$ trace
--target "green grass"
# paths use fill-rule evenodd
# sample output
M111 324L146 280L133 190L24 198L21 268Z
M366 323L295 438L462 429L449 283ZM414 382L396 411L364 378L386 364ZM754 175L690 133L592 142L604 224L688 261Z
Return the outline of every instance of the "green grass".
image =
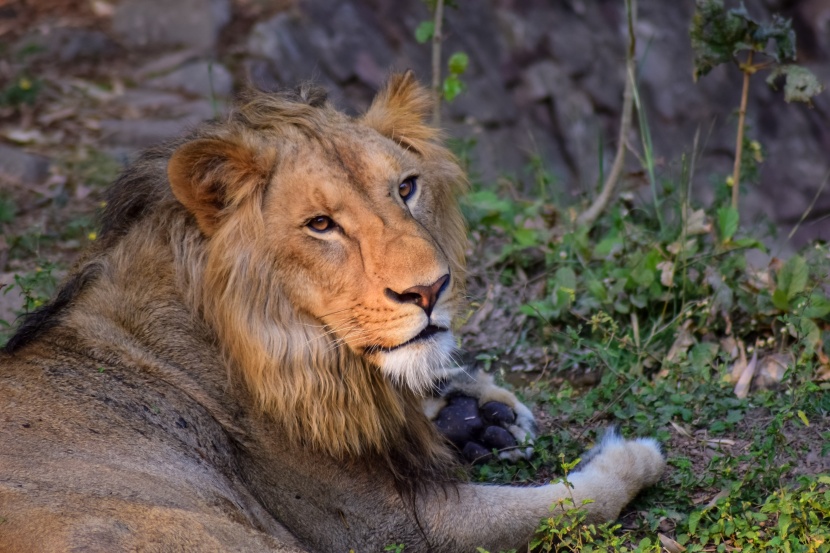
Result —
M807 454L826 456L830 447L830 383L819 379L819 370L827 370L828 317L830 306L822 284L830 268L827 246L815 244L772 269L753 269L747 262L747 251L765 246L722 210L698 208L676 194L683 186L666 183L655 206L618 202L588 231L551 219L544 191L528 201L510 201L484 186L475 189L464 205L485 264L499 274L504 286L520 288L528 281L545 281L540 294L526 303L512 306L530 317L533 331L527 334L530 347L551 347L560 353L557 365L519 392L550 418L544 433L536 442L533 460L512 464L495 461L473 469L473 479L488 482L539 482L563 476L562 462L576 458L598 429L618 423L628 436L654 436L663 443L671 466L662 482L639 497L620 523L585 527L576 507L542 522L536 542L537 551L662 551L662 540L688 551L830 551L830 475L800 474ZM736 362L735 343L763 358L787 359L784 377L772 386L737 398L730 372ZM572 386L561 375L573 368L602 375L598 384L587 389ZM492 351L482 357L496 358L504 351Z

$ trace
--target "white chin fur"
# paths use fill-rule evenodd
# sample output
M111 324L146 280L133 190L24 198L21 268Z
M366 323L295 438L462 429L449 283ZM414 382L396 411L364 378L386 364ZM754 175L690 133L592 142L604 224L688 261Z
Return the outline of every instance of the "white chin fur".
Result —
M442 370L453 362L453 353L455 349L455 340L451 332L445 331L434 335L428 339L404 346L389 352L383 352L379 364L383 373L396 384L406 386L418 393L423 393L431 387L437 377L443 374Z

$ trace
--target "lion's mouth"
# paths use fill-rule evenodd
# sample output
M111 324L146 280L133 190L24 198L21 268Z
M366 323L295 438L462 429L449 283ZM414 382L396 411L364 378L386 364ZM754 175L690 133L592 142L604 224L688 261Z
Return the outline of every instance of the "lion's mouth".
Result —
M436 325L429 324L424 328L418 334L409 340L395 346L389 347L378 345L371 345L365 348L365 354L384 353L391 352L418 342L426 340L439 333L448 331L448 328L436 326Z

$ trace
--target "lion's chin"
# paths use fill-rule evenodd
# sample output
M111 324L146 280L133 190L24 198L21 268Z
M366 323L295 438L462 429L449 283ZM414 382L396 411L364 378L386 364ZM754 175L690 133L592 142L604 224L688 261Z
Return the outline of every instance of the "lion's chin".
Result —
M424 393L433 386L436 378L443 373L443 369L453 364L453 354L455 350L455 340L451 331L445 330L433 334L426 338L405 344L392 350L376 351L373 355L375 361L380 367L383 374L397 385L405 386L418 393Z

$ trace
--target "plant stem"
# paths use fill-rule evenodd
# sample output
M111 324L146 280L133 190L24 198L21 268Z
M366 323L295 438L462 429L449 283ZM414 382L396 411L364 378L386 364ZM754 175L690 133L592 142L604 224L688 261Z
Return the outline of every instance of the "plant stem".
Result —
M626 0L626 9L628 20L629 43L626 58L626 71L620 127L616 153L611 169L606 178L601 191L590 206L578 216L576 222L578 226L592 226L601 213L605 210L610 200L623 169L627 144L626 138L631 129L632 119L634 88L634 79L636 78L635 57L636 38L634 32L634 24L636 5L636 0Z
M739 194L740 174L743 144L745 120L747 108L749 85L749 79L753 72L752 63L753 52L750 50L745 64L740 67L744 75L742 93L739 115L736 150L733 172L732 185L732 207L737 210L738 206Z
M437 127L440 126L441 118L442 79L441 72L441 53L442 31L444 0L436 0L434 14L434 22L432 42L432 87L434 96L433 117L433 125Z

